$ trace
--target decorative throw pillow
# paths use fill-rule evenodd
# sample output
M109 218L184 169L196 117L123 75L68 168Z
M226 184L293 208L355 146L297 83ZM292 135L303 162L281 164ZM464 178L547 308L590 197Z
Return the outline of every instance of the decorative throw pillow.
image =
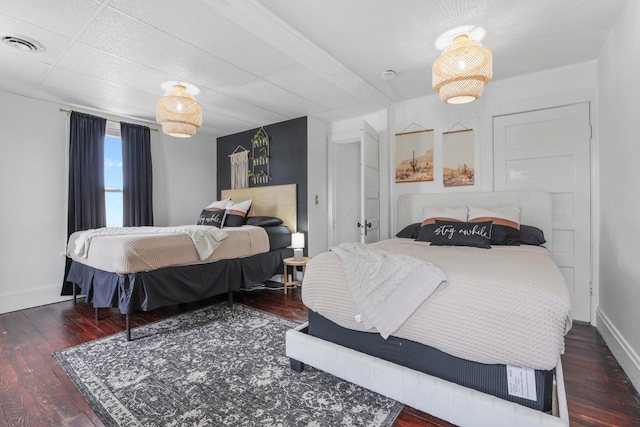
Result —
M500 207L492 209L481 208L469 205L469 222L479 222L492 221L491 242L492 245L509 245L516 246L520 245L520 209L516 207Z
M491 238L492 222L490 221L473 223L469 222L457 222L436 220L435 227L430 245L439 246L468 246L482 248L490 248Z
M267 216L254 216L250 217L247 217L246 222L247 225L257 226L262 227L277 226L283 224L283 220L279 218L275 217Z
M543 231L537 227L525 225L520 225L520 243L528 245L535 245L540 246L546 242Z
M231 200L232 199L228 198L223 200L213 202L203 209L210 211L213 211L225 209L230 202L231 204Z
M197 225L201 225L214 226L221 229L224 222L226 212L224 209L210 210L204 209L201 214L197 222Z
M400 231L396 234L396 237L401 238L407 238L416 239L418 236L419 231L421 227L421 223L414 223L407 226Z
M224 223L224 227L237 227L242 226L245 222L248 213L251 207L252 199L251 199L238 203L230 202L226 207L226 217Z
M430 242L436 227L435 224L436 220L462 222L467 221L467 207L438 209L426 207L423 210L424 219L418 232L418 236L414 239L418 241L423 241Z

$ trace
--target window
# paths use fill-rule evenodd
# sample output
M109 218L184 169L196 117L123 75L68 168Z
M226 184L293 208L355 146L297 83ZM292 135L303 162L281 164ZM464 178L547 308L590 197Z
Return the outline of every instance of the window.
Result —
M107 121L107 125L104 148L104 173L105 191L106 225L109 227L123 227L123 181L122 158L122 143L120 133L119 125L112 125Z

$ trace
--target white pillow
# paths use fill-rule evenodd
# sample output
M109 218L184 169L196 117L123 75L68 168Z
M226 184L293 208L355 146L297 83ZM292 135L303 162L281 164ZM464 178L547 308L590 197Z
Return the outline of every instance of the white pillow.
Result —
M463 207L455 208L447 208L443 209L426 207L423 208L423 219L422 226L430 224L434 224L436 219L439 220L447 220L465 222L467 221L467 206Z
M468 218L469 222L476 220L490 220L494 221L494 224L507 225L519 229L520 215L521 210L516 207L499 207L491 209L480 208L468 204Z
M228 204L232 203L230 198L229 198L222 200L213 202L206 207L205 206L205 210L210 211L214 211L219 210L226 209Z
M479 208L468 204L469 216L469 222L477 222L492 221L491 240L491 245L520 245L520 209L516 207L499 207L491 209Z

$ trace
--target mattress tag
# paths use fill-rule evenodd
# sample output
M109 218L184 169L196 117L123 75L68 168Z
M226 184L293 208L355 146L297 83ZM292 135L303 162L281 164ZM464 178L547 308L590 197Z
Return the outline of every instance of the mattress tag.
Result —
M535 373L534 369L528 368L524 368L507 365L507 372L508 394L514 396L523 398L534 401L537 400L536 392Z
M362 316L361 314L357 314L355 317L355 321L358 323L361 323L362 321Z

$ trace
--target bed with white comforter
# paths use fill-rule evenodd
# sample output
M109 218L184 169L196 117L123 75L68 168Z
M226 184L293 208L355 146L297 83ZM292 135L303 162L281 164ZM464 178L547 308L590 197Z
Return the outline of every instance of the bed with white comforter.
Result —
M517 207L520 212L520 223L536 227L543 231L547 242L545 246L493 246L489 249L465 246L434 246L427 242L404 238L394 238L370 245L375 248L419 260L434 266L444 273L445 279L429 280L431 289L417 300L413 290L403 302L401 285L389 298L398 309L383 308L391 317L402 316L402 321L383 333L370 323L363 321L362 302L352 294L350 265L335 251L328 251L313 258L307 266L302 288L303 303L310 309L310 322L287 332L286 352L295 370L301 370L307 364L380 393L455 424L474 426L565 426L569 425L560 355L564 352L564 338L572 323L570 298L562 273L554 261L551 250L553 232L550 194L538 191L429 194L407 194L399 198L397 208L398 231L409 224L422 222L427 208L455 208L472 205L488 209L500 207ZM528 395L521 392L533 383L543 385L543 393L538 389ZM412 310L405 321L404 308Z
M434 246L410 239L395 238L374 244L378 248L408 255L436 265L443 270L449 282L426 299L408 319L393 335L437 348L449 354L469 360L487 364L502 364L548 370L555 368L564 349L564 336L571 326L571 303L563 277L546 248L534 246L495 246L489 250L466 247ZM375 332L375 329L367 329L355 319L359 313L352 300L339 256L330 251L321 254L310 261L306 270L302 292L303 302L307 307L343 327L354 330Z

